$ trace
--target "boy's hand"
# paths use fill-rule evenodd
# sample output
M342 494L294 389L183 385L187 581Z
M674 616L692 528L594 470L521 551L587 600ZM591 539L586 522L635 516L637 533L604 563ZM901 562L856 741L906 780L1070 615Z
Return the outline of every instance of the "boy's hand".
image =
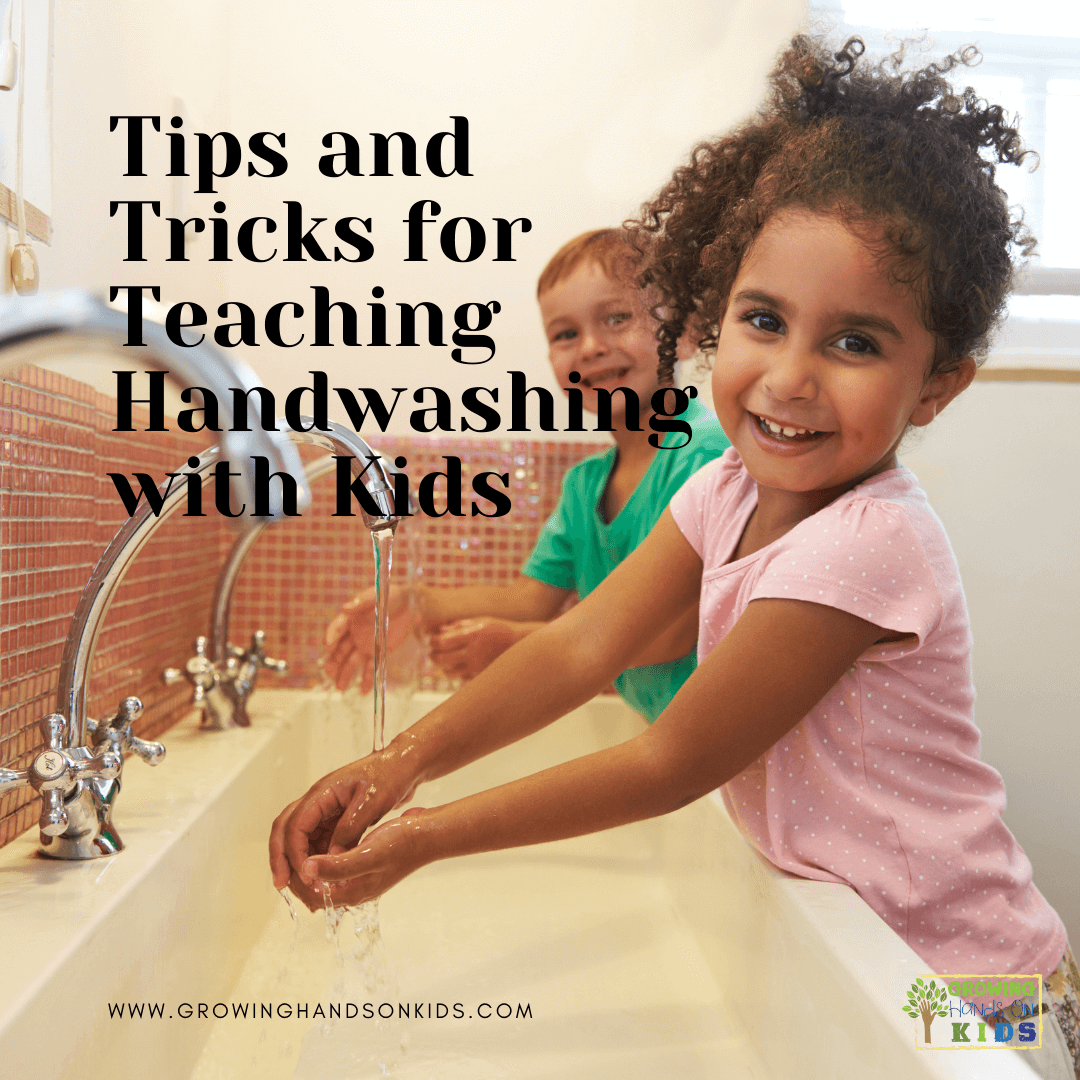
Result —
M458 620L439 627L431 636L431 657L433 662L449 676L470 679L478 674L511 646L526 636L544 623L520 622L486 616Z
M373 689L375 675L374 664L375 591L373 587L358 594L343 606L340 613L328 624L325 635L327 651L324 669L339 690L346 690L359 670L361 693L368 693ZM387 648L393 652L412 632L414 624L407 590L391 590L389 626Z
M302 869L312 856L328 854L335 855L351 850L358 842L366 829L411 795L417 784L395 754L384 752L370 756L329 774L316 783L303 797L287 806L273 823L269 844L270 863L275 888L289 887L311 909L322 906L323 898L318 882Z

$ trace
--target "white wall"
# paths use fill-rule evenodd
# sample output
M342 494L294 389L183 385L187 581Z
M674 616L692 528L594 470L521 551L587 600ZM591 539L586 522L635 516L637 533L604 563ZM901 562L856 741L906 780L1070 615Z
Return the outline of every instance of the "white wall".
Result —
M9 8L12 12L12 34L16 46L25 39L23 102L23 178L25 199L47 215L50 210L49 58L51 49L49 0L24 0L26 19L25 36L20 31L19 0L0 0L0 26L5 26ZM19 88L17 83L10 91L0 91L0 182L14 192L17 187L17 127Z
M160 199L167 214L170 195L164 140L149 143L147 178L125 178L125 139L119 131L109 134L109 116L130 113L159 113L168 116L174 94L183 93L193 110L222 111L223 127L228 123L226 85L228 37L220 33L218 5L208 0L185 0L184 5L145 5L133 0L115 0L107 4L57 0L54 10L53 143L53 245L48 249L36 244L44 288L83 287L104 294L111 284L160 283L164 299L181 287L211 298L213 289L223 290L223 274L215 264L125 263L126 237L120 219L109 217L110 199Z
M649 0L506 2L499 0L281 2L138 4L134 0L92 5L56 0L56 242L46 283L161 282L164 301L197 300L212 314L222 300L246 301L261 316L275 302L294 299L310 309L311 285L321 285L365 314L373 286L385 289L385 303L435 301L449 318L459 303L498 300L503 306L493 325L498 353L487 365L463 366L450 359L450 348L276 348L266 342L244 355L278 394L303 383L310 368L328 371L332 386L441 386L457 404L463 387L482 385L509 389L508 369L526 371L530 384L557 390L549 372L534 299L537 273L560 244L585 229L617 224L662 182L695 141L735 122L757 104L768 65L802 18L803 0L683 0L661 5ZM297 200L311 218L371 217L376 255L367 263L210 263L207 233L194 240L189 265L165 264L163 242L147 265L123 264L123 226L107 218L109 199L159 198L168 216L172 183L164 177L165 134L155 136L154 177L124 179L124 137L108 133L109 113L158 113L165 128L175 96L186 103L185 132L286 133L289 170L278 179L235 178L214 195L188 195L188 215L210 216L215 198L223 198L234 230L247 216L266 215L281 222L273 242L284 236L285 200ZM355 134L370 161L370 132L409 131L421 142L450 126L453 114L470 118L471 177L323 177L316 168L323 133L339 130ZM534 229L516 240L517 262L453 264L436 251L426 263L406 263L404 214L416 199L437 199L444 221L454 216L530 218Z
M983 733L982 757L1003 774L1008 795L1007 822L1034 864L1036 884L1063 916L1075 947L1080 938L1080 668L1080 573L1077 568L1080 530L1080 487L1074 431L1080 411L1080 383L976 382L928 428L922 442L902 457L916 473L945 526L958 558L972 621L977 721Z

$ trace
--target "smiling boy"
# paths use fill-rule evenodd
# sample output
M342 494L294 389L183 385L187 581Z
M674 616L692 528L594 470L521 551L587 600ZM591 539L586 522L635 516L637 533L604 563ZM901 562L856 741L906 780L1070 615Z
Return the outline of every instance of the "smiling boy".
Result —
M448 674L470 679L508 648L558 615L569 595L586 596L645 538L675 492L700 466L722 454L729 444L714 415L692 398L683 417L694 434L669 433L657 449L627 416L625 386L646 402L659 387L655 323L633 281L631 252L618 229L601 229L580 235L558 251L541 274L537 291L543 326L556 379L564 387L576 383L585 409L596 414L602 392L609 398L614 446L575 465L564 477L559 503L518 576L508 584L450 588L420 587L418 608L431 634L432 658ZM696 612L691 612L659 638L614 683L624 699L651 721L656 718L695 667ZM362 690L371 688L372 596L368 591L347 604L327 629L327 672L342 689L362 664ZM409 632L406 599L400 592L392 614L391 645Z

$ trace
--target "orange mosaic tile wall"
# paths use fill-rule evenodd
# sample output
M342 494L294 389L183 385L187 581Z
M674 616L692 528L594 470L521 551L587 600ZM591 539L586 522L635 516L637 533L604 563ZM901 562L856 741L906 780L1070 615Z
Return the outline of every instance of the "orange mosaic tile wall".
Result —
M569 467L598 448L595 444L450 438L382 436L371 440L386 458L404 457L413 490L422 476L447 469L446 456L459 456L463 464L463 508L469 513L470 476L486 471L508 476L513 509L504 518L416 516L400 525L395 540L393 582L402 582L410 571L429 584L444 586L506 582L514 577L531 551L540 528L555 508L562 476ZM266 631L268 654L289 659L290 673L280 685L310 685L318 681L324 629L345 599L374 582L374 559L370 537L360 518L334 518L335 484L332 474L314 484L312 507L302 517L267 528L246 559L232 606L231 641L246 646L256 628ZM423 663L419 682L423 689L446 689L450 686L430 664ZM435 495L436 507L444 507L445 489L441 480ZM307 460L325 452L304 453Z
M141 470L162 476L205 445L205 439L179 433L116 436L114 400L52 371L29 367L0 385L0 766L25 769L43 743L37 722L55 710L59 665L73 612L92 568L127 515L106 473ZM89 706L91 716L111 717L123 696L138 695L146 708L135 728L142 737L155 738L187 710L183 687L165 688L157 675L176 658L176 640L190 637L189 627L206 617L221 551L230 538L218 520L172 517L151 539L122 582L102 629L91 669ZM0 797L0 845L34 824L40 813L39 799L25 786Z
M205 437L179 433L115 433L115 400L59 374L31 367L0 383L0 767L26 768L41 745L37 721L55 710L59 663L72 614L93 567L126 516L107 472L147 471L162 477L207 444ZM146 708L136 727L141 736L154 739L190 712L190 686L164 687L159 676L165 667L185 664L197 635L209 633L210 606L219 569L236 536L220 517L188 518L176 514L162 526L136 558L107 615L92 664L89 713L97 718L112 715L121 697L137 695ZM557 500L561 477L570 466L598 448L595 443L373 436L371 440L386 457L404 456L414 491L422 475L446 468L445 456L459 456L464 464L463 493L469 493L471 474L487 471L508 475L513 509L504 518L417 516L398 529L394 581L419 567L425 582L438 585L504 582L515 576ZM323 631L344 600L374 580L371 542L360 517L334 517L334 476L316 483L313 504L302 516L267 528L248 555L232 604L231 641L245 646L256 628L267 632L267 652L291 663L283 685L317 686ZM41 809L30 788L24 787L0 797L0 846L36 823ZM446 686L438 672L423 661L419 680L426 689ZM323 452L304 447L307 460Z

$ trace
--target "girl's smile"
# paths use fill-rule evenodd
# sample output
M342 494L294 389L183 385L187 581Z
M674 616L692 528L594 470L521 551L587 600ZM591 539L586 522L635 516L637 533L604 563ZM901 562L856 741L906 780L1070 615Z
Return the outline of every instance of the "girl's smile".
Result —
M829 436L831 432L810 429L765 416L751 413L751 417L756 421L756 434L767 449L774 451L786 445L793 450L797 447L806 447L810 444L818 443Z
M721 423L760 488L828 496L827 501L877 473L896 467L895 451L908 425L923 426L970 381L975 365L968 359L951 375L929 377L936 339L924 326L918 299L909 287L893 281L868 241L832 215L792 209L780 212L765 224L740 266L721 325L713 378L714 400Z

